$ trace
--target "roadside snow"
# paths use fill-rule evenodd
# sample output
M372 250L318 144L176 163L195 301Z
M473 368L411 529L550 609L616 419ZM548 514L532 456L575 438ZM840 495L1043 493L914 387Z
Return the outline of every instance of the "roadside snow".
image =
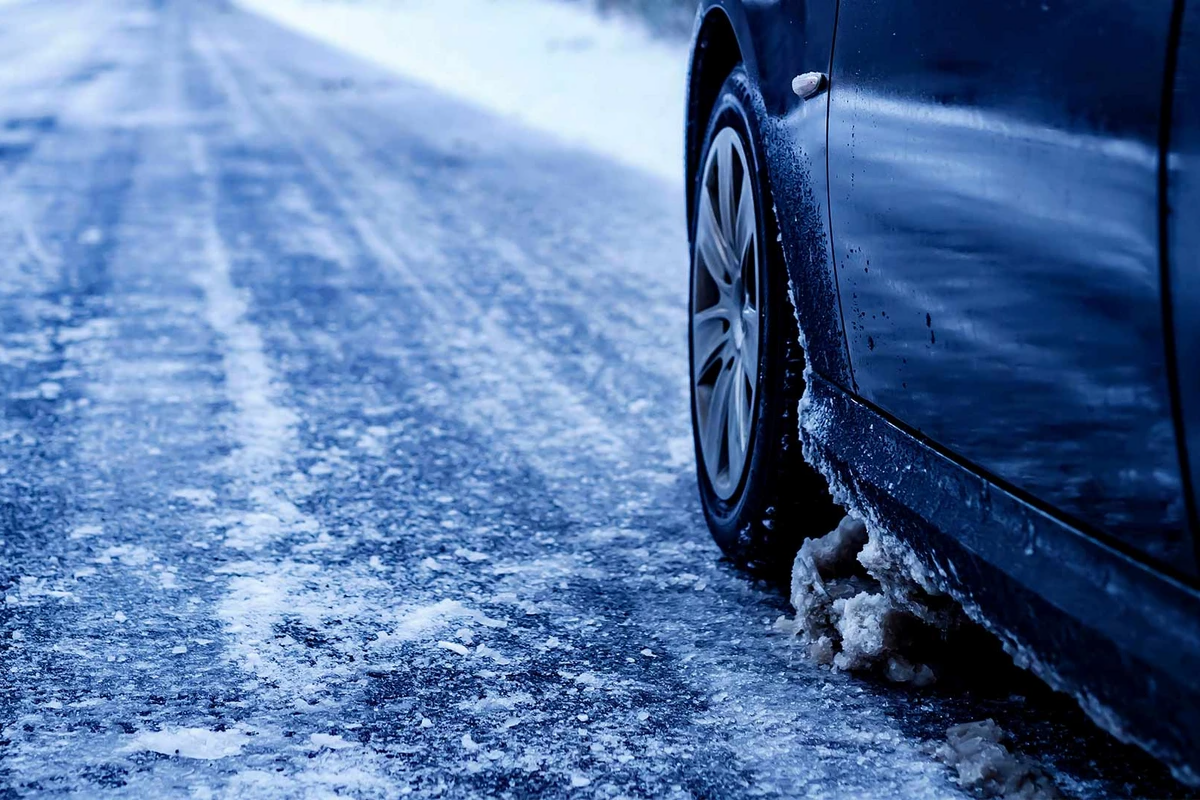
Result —
M687 51L685 44L658 40L633 21L599 16L586 7L549 0L416 0L405 2L317 0L238 0L244 6L285 25L451 94L673 182L681 182Z

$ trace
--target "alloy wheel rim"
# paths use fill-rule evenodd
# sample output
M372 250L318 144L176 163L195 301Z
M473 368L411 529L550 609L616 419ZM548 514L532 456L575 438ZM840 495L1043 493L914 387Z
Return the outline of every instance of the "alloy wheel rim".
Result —
M704 468L715 493L725 501L736 492L746 468L758 384L761 289L759 285L757 204L741 136L728 126L717 133L707 155L698 207L692 271L692 377L697 431Z

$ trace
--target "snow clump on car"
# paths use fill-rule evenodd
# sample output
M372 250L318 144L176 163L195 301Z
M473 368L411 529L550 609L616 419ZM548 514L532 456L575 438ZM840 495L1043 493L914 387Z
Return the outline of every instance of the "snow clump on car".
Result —
M847 516L827 535L806 540L794 560L791 585L791 601L797 613L794 619L781 618L780 627L800 637L813 661L847 672L874 672L893 682L926 686L936 681L932 668L921 660L919 654L959 624L958 610L948 599L933 593L913 577L911 558L901 543L885 537L869 535L863 521Z

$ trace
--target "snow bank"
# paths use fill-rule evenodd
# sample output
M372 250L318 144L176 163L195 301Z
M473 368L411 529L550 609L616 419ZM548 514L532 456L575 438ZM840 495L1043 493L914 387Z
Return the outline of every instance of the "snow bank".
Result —
M947 730L947 741L935 750L935 757L955 769L960 785L980 796L1005 798L1009 800L1051 800L1062 797L1053 781L1036 763L1021 755L1012 753L1003 743L1005 736L1000 727L990 719L952 726Z
M688 54L686 44L655 39L641 25L618 17L602 17L586 6L549 0L411 0L403 3L300 0L238 0L244 6L285 25L451 94L627 164L681 184L683 169L683 132Z

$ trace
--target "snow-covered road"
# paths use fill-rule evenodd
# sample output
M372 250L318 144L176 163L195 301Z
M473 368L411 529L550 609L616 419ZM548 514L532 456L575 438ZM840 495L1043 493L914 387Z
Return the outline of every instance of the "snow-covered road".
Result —
M704 529L694 492L685 378L686 251L679 188L660 176L615 165L335 51L224 3L50 0L4 6L0 40L0 581L5 597L0 632L0 796L193 797L599 796L604 797L961 797L961 792L927 746L951 724L992 715L1079 796L1162 793L1171 783L1026 683L917 693L864 682L814 667L771 624L789 610L782 589L755 583L720 560Z

